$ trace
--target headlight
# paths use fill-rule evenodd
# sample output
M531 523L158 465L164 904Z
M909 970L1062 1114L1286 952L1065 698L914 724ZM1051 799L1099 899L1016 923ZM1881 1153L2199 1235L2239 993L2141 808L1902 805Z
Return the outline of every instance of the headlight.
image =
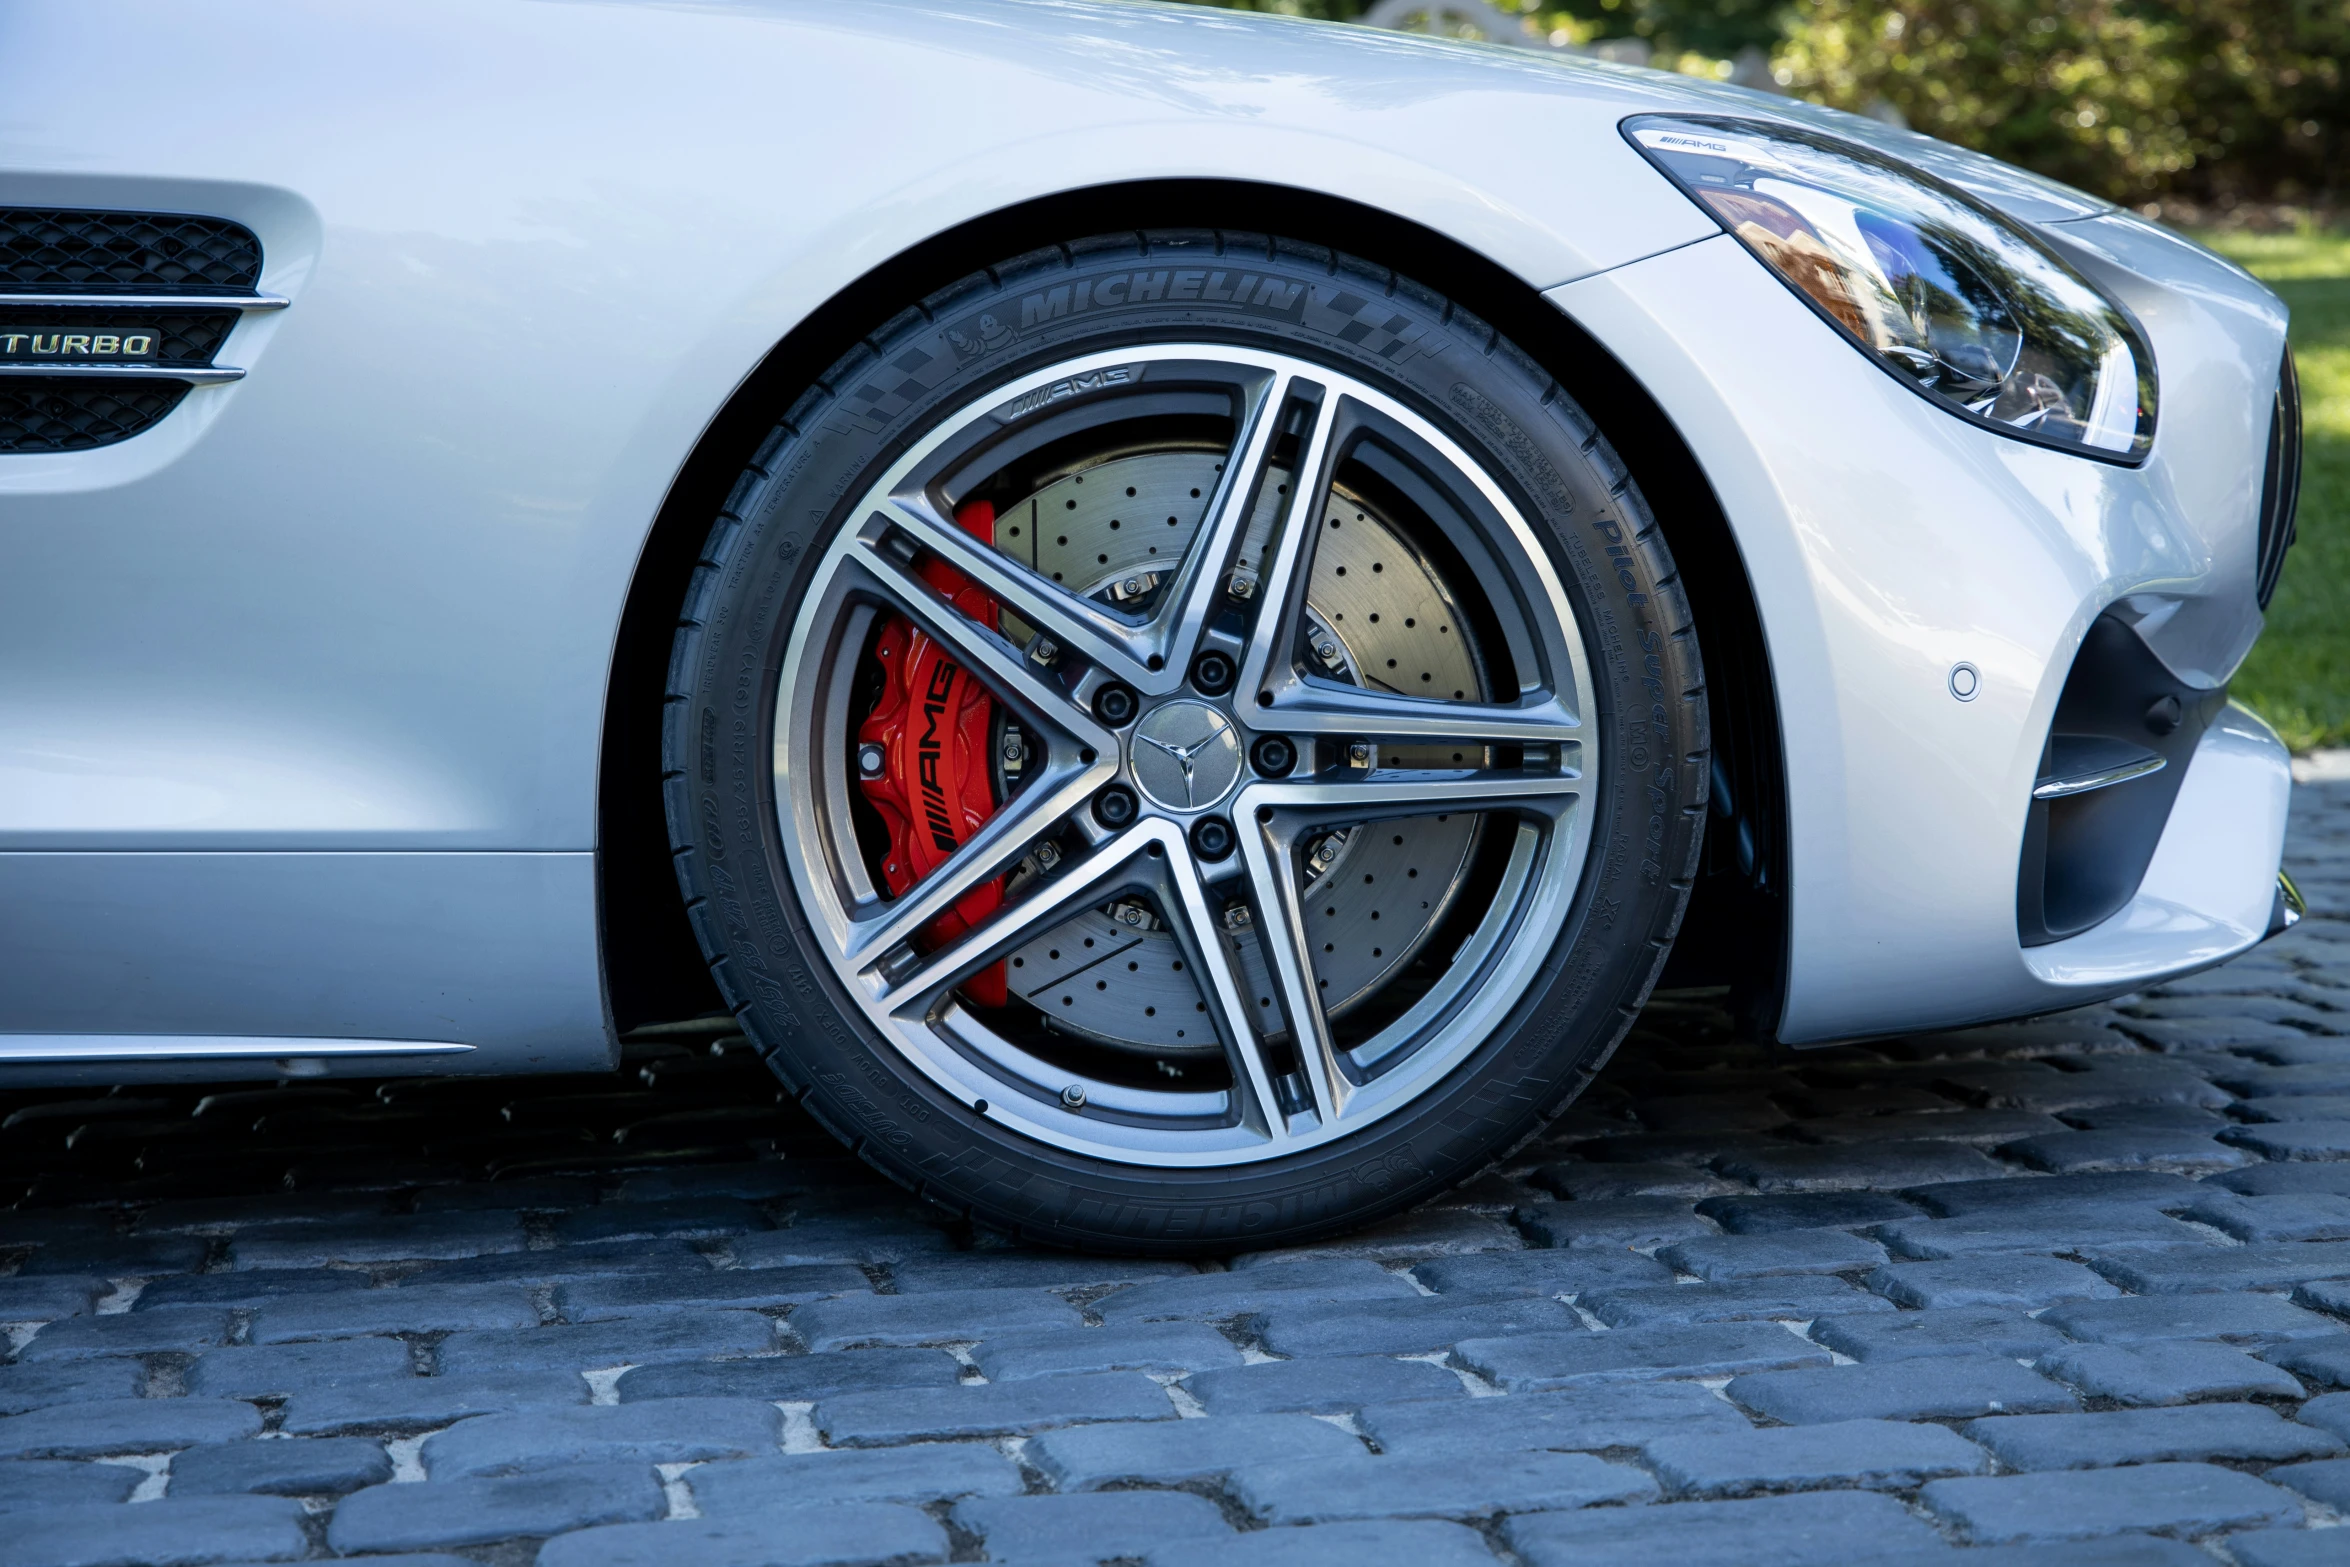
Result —
M2006 434L2091 455L2136 462L2151 446L2156 404L2152 357L2126 314L2042 243L1977 200L1880 154L1802 131L1749 121L1650 116L1627 121L1624 130L1645 155L1799 294L1903 382L1950 410Z

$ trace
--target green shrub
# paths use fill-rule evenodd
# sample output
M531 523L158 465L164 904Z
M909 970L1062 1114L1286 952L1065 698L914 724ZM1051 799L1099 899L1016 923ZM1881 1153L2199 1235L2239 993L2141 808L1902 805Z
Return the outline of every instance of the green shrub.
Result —
M2350 51L2350 0L2190 0L2161 6L2101 0L1812 0L1799 9L1774 61L1780 79L1793 93L1857 111L1888 103L1915 128L2117 199L2139 201L2170 193L2223 198L2323 195L2339 184L2350 106L2342 56Z

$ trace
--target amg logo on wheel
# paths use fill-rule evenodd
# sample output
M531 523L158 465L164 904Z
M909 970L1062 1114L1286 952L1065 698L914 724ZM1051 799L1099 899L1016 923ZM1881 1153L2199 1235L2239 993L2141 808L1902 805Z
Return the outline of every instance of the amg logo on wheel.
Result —
M923 701L925 728L917 743L917 767L925 820L936 849L952 853L959 845L939 774L941 746L938 730L940 716L952 708L955 684L961 672L957 664L941 660L933 674Z
M1026 393L997 410L996 417L1007 424L1020 419L1040 408L1082 394L1127 384L1139 378L1141 366L1111 366L1066 377Z
M153 357L161 334L153 328L117 329L104 332L70 332L54 325L40 328L0 328L0 359L49 358L72 361L98 359L141 360Z

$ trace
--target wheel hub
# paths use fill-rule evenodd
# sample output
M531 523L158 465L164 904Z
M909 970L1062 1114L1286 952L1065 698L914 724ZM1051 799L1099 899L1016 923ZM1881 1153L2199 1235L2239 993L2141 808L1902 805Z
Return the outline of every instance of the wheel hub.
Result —
M1136 724L1128 749L1128 768L1142 797L1165 812L1188 814L1211 809L1228 797L1242 773L1242 749L1236 726L1226 714L1203 700L1181 699L1153 708Z

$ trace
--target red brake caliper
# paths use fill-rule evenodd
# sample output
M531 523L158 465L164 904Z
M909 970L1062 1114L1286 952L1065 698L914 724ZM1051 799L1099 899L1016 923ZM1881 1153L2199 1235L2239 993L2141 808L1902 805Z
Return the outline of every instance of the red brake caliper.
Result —
M877 775L861 776L862 793L884 821L890 842L883 875L890 893L899 896L937 869L994 814L992 735L995 703L987 689L939 644L900 615L885 619L874 649L885 675L883 691L859 731L860 749L881 745L884 762ZM975 887L922 931L929 948L941 947L998 909L1004 899L1000 877ZM954 569L933 558L920 568L924 579L962 612L992 629L999 625L997 603ZM981 1006L1004 1006L1007 996L1004 967L999 961L963 982L961 989ZM996 512L991 502L965 504L955 515L960 527L992 546Z

